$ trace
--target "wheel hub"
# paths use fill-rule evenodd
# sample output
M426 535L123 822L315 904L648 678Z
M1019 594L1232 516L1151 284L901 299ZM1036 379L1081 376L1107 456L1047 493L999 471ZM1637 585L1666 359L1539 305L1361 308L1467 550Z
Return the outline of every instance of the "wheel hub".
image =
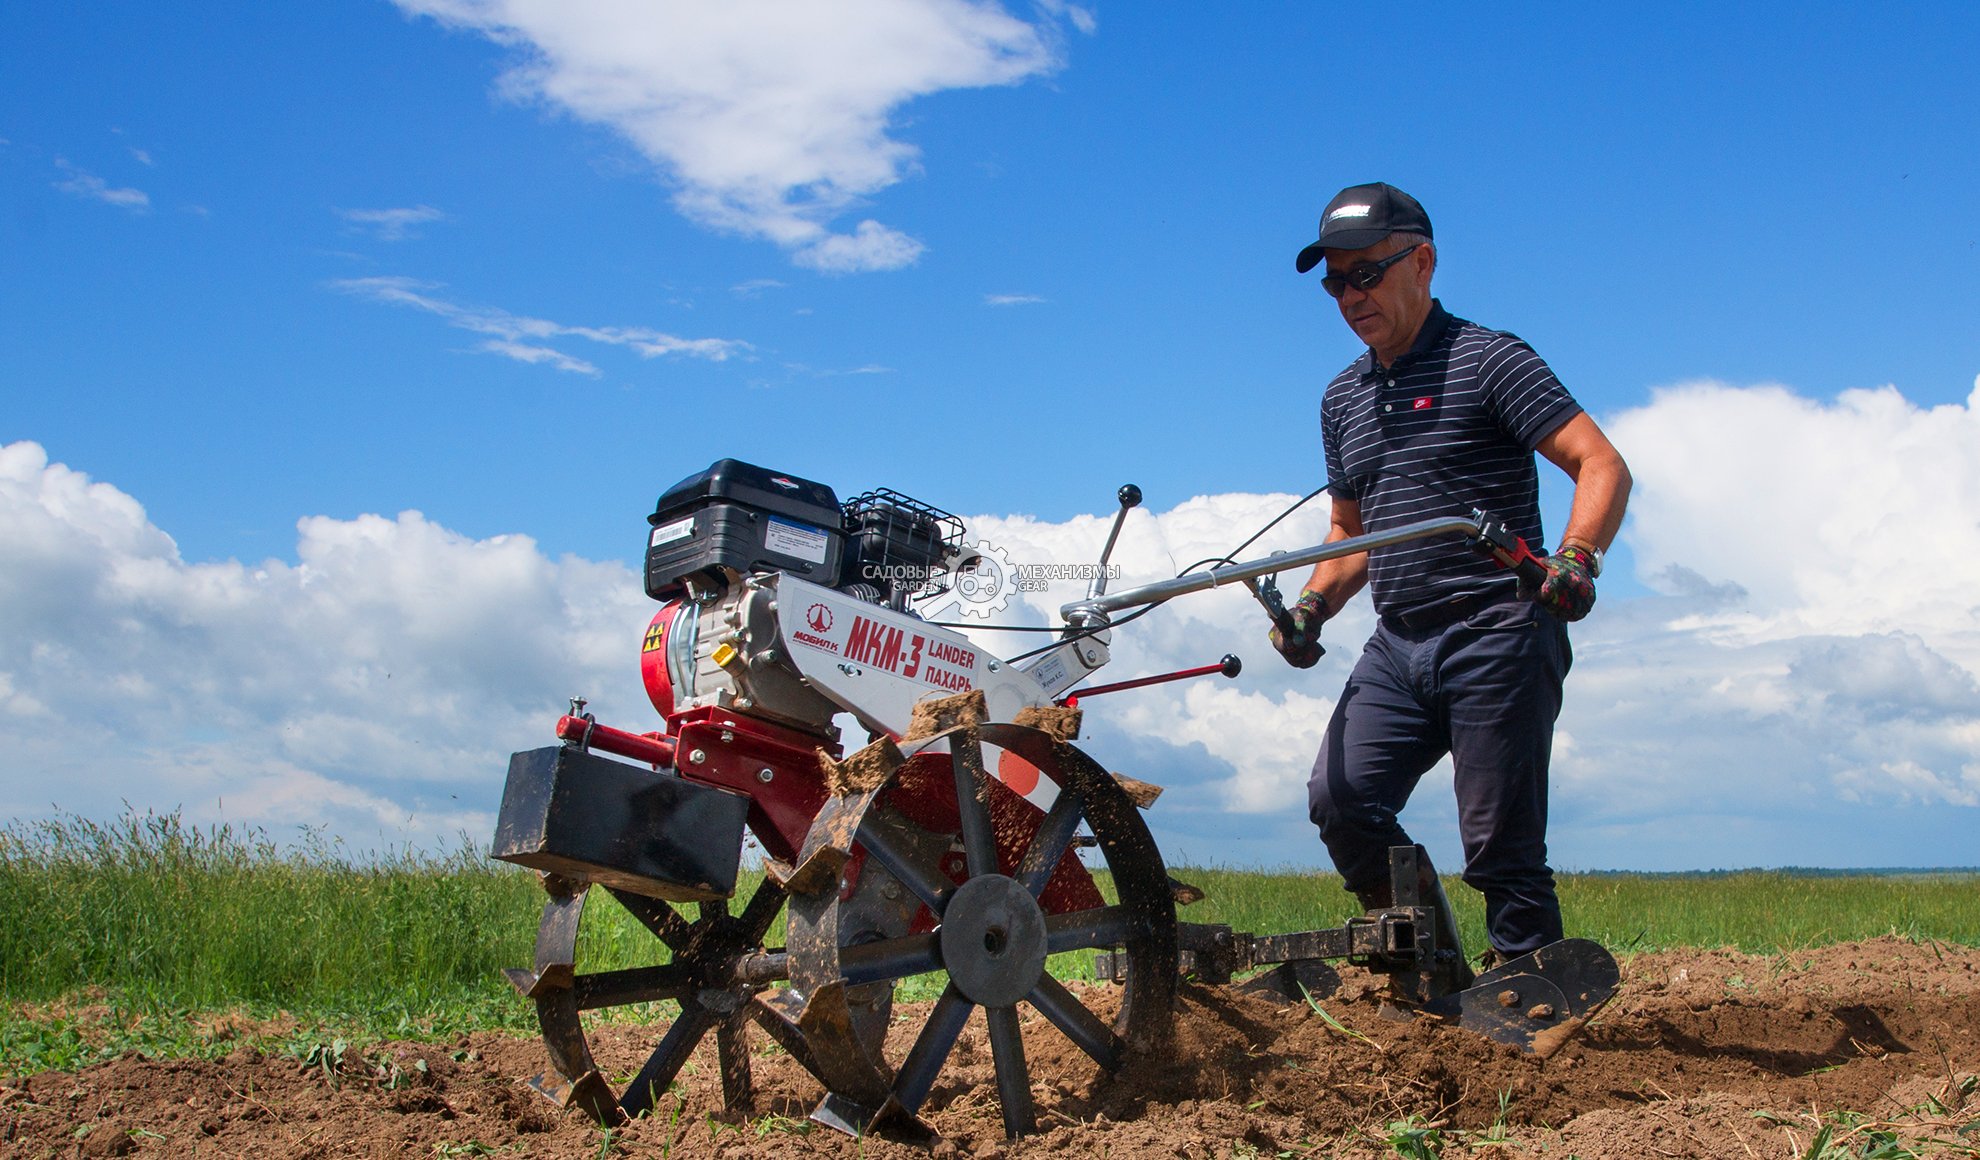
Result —
M1047 953L1045 916L1038 903L1020 883L1004 875L988 874L971 879L958 888L944 908L939 934L943 963L957 989L970 1001L986 1007L1010 1007L1031 993L1042 977Z

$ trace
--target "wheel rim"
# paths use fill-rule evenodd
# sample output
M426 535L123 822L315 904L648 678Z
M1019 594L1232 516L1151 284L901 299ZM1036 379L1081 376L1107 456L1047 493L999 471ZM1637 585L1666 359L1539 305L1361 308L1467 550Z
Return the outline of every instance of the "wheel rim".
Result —
M1027 1003L1103 1068L1114 1071L1128 1056L1160 1050L1170 1038L1177 958L1174 910L1165 868L1137 808L1111 776L1077 748L1034 730L1004 723L953 728L902 749L901 758L948 749L965 871L961 882L878 822L877 804L904 766L897 765L880 785L829 801L815 821L792 879L789 942L792 987L804 1004L799 1023L829 1094L815 1118L857 1132L899 1120L913 1123L976 1006L985 1012L1005 1130L1010 1137L1030 1132L1035 1122L1017 1004ZM847 947L838 935L842 914L840 869L852 858L854 841L943 921L936 930ZM946 987L905 1055L893 1066L847 1032L847 988L929 971L946 973ZM1044 969L1047 953L1123 947L1128 967L1119 1016L1111 1027ZM1038 902L1085 823L1112 873L1119 903L1047 914ZM984 771L981 746L987 743L1017 754L1057 782L1060 796L1029 833L1015 833L1009 824L1015 798Z

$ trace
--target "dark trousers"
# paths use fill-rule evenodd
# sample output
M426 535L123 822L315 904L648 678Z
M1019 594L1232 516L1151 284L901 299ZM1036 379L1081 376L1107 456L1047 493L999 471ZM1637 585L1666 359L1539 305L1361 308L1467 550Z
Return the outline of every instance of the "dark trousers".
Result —
M1525 953L1563 937L1560 910L1546 856L1547 783L1552 734L1572 656L1564 624L1529 601L1508 599L1448 625L1412 628L1384 617L1349 677L1323 741L1309 784L1309 812L1350 892L1380 895L1388 886L1387 848L1412 842L1396 819L1421 777L1447 752L1453 757L1465 882L1484 894L1489 942L1504 955Z

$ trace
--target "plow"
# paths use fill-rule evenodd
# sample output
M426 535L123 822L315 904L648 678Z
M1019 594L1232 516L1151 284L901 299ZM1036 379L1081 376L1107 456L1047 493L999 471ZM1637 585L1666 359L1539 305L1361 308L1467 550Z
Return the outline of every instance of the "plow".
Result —
M1108 593L1108 559L1139 490L1127 486L1085 598L1066 605L1048 646L1004 659L914 608L940 593L972 615L1004 605L1016 580L1007 561L964 545L962 520L890 490L840 500L828 486L725 459L664 492L649 519L644 591L661 604L641 643L641 674L664 727L640 732L601 723L575 698L551 745L512 756L491 854L537 871L546 897L530 966L509 970L509 982L535 1006L550 1067L529 1082L556 1103L610 1126L651 1111L704 1040L714 1035L724 1105L741 1113L752 1108L751 1040L767 1038L818 1081L814 1120L846 1132L929 1136L921 1111L969 1022L981 1011L1006 1135L1036 1129L1020 1014L1027 1007L1109 1073L1169 1046L1181 980L1298 1000L1327 962L1342 961L1387 975L1389 1002L1400 1017L1437 1018L1523 1050L1545 1051L1614 993L1617 964L1597 943L1568 939L1473 974L1438 877L1421 846L1391 849L1389 903L1327 930L1259 934L1177 917L1201 893L1171 877L1144 818L1161 790L1109 771L1077 746L1082 698L1152 683L1239 672L1238 659L1104 686L1088 682L1108 662L1111 633L1140 611L1193 592L1242 583L1278 618L1276 573L1410 539L1460 535L1510 568L1532 567L1526 547L1484 512L1442 518ZM588 1045L584 1013L663 1001L679 1009L634 1075L608 1077ZM606 893L654 938L654 965L605 969L582 961L584 911ZM917 1025L891 1035L896 984L928 975L940 991ZM1104 987L1069 989L1053 957L1077 955ZM868 740L851 750L838 723L849 717ZM743 874L746 847L760 851L761 876ZM768 945L781 916L783 945Z

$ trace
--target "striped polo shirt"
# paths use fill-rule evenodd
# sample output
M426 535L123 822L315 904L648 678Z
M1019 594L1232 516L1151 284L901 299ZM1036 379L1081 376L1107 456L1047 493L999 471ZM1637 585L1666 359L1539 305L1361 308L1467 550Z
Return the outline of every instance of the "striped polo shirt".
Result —
M1468 514L1476 507L1503 521L1538 553L1544 552L1534 449L1538 443L1582 410L1543 360L1520 338L1452 316L1435 300L1412 348L1385 369L1369 350L1328 385L1322 403L1322 436L1331 495L1358 502L1365 530L1373 532L1428 518ZM1458 597L1503 587L1509 596L1517 582L1510 571L1467 547L1462 537L1448 536L1379 549L1370 554L1370 589L1378 613L1405 613Z

